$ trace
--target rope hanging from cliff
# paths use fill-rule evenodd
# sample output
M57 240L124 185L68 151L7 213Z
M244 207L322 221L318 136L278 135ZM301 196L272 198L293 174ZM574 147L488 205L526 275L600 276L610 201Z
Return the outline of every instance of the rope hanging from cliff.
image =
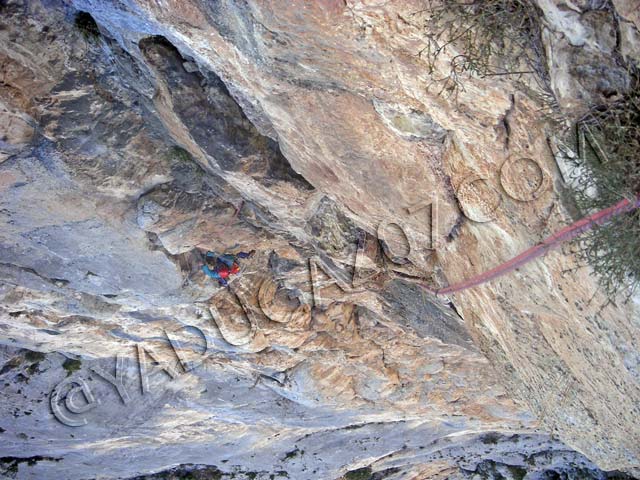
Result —
M640 207L640 194L635 202L625 199L614 205L583 218L548 237L538 244L530 248L508 261L492 269L477 275L467 280L445 287L437 289L420 282L419 285L435 295L455 293L477 286L510 272L531 261L545 254L550 250L592 228L596 225L604 224L613 217L633 210Z

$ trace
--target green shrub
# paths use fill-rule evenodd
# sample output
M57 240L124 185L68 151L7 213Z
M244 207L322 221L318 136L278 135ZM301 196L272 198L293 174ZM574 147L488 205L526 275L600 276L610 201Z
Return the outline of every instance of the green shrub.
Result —
M574 159L573 188L577 207L583 215L612 206L625 198L633 202L640 193L640 77L637 71L632 71L633 86L622 98L611 103L595 107L578 122L578 129L585 132L593 147L587 155L585 148L579 158ZM631 294L640 284L640 211L636 209L613 218L605 224L596 226L578 238L581 255L593 268L598 275L601 285L612 300L618 292L631 286Z
M544 91L548 91L548 77L543 45L541 39L542 14L532 0L441 0L436 2L430 1L428 8L414 14L424 15L424 28L427 33L427 45L419 54L427 63L430 75L436 73L436 64L446 50L453 45L458 53L450 59L449 73L442 78L435 78L434 83L440 84L440 94L457 96L459 89L463 88L464 75L475 75L479 77L502 75L518 75L531 74Z
M69 376L81 368L81 362L80 360L72 359L67 358L63 363L62 366L67 372L67 376Z
M347 472L344 476L344 480L369 480L372 475L372 471L371 467L366 467L358 469Z
M193 160L189 152L183 148L178 146L172 146L169 151L168 155L169 159L177 162L181 162L185 163L192 162Z

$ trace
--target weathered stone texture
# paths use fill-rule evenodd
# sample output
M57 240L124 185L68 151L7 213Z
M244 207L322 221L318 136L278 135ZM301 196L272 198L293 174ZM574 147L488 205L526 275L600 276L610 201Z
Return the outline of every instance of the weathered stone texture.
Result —
M640 471L640 302L607 305L587 267L580 269L569 246L495 281L452 296L435 298L411 280L419 273L435 285L458 282L499 264L571 221L558 192L561 181L546 139L552 127L530 81L507 76L468 79L456 98L438 95L419 53L427 41L418 0L218 0L9 0L0 3L0 337L2 360L0 371L0 472L20 478L132 478L187 464L197 465L194 478L281 478L334 480L351 471L370 467L370 478L547 478L554 473L607 479L602 470ZM630 78L613 57L640 58L638 2L614 0L615 9L584 1L539 0L551 88L561 110L574 115L591 103L623 93ZM87 426L63 427L51 413L48 393L67 376L85 380L101 404L86 414ZM172 380L164 372L151 376L150 392L141 395L136 344L175 361L166 334L180 340L185 357L202 364ZM322 289L323 309L312 297L309 259L315 256L324 267L350 282L359 238L365 238L363 266L381 270L356 290L330 285ZM235 295L219 287L200 272L203 251L234 251L256 249L232 284ZM385 263L375 239L382 221L396 221L413 241L410 267ZM124 357L124 386L132 397L128 405L91 367L114 371L117 353ZM407 207L438 199L438 249L430 251L430 210L407 211ZM84 31L73 23L78 10L91 13L100 31ZM528 195L543 180L550 187L530 202L510 197ZM391 227L390 247L401 250L402 236ZM515 163L500 177L504 162L523 157L535 160ZM64 358L81 359L80 371L71 368ZM485 223L469 220L466 216L496 217ZM38 358L22 348L47 353Z

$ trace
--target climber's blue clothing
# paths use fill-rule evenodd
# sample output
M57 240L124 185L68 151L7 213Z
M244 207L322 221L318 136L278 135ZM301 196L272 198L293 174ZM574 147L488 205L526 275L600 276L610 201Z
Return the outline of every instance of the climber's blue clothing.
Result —
M223 263L225 265L230 268L236 263L238 258L243 259L251 257L251 252L249 253L244 252L240 252L236 254L229 254L217 255L215 252L209 251L205 255L210 258L215 258L219 262Z
M206 258L215 259L216 264L214 270L211 270L207 264L203 265L202 269L205 274L212 278L217 280L223 286L228 286L227 278L231 275L240 272L240 268L237 258L250 258L255 251L253 249L250 253L240 252L237 254L228 254L218 255L214 252L210 251L206 251Z
M218 272L210 269L207 265L203 265L202 268L203 272L210 277L216 280L223 286L227 286L228 284L226 280L220 276Z
M217 257L217 261L222 263L228 267L229 268L231 268L236 261L236 255L230 254L224 254Z

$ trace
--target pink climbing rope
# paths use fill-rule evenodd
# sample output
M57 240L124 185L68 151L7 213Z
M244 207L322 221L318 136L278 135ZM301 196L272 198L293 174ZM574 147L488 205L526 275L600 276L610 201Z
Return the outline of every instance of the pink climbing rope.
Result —
M546 253L553 248L568 240L572 239L595 226L606 222L613 217L640 207L640 194L634 203L625 198L615 205L588 216L564 228L508 261L494 268L459 283L442 288L436 289L422 283L419 285L436 295L459 292L484 283L507 273Z

